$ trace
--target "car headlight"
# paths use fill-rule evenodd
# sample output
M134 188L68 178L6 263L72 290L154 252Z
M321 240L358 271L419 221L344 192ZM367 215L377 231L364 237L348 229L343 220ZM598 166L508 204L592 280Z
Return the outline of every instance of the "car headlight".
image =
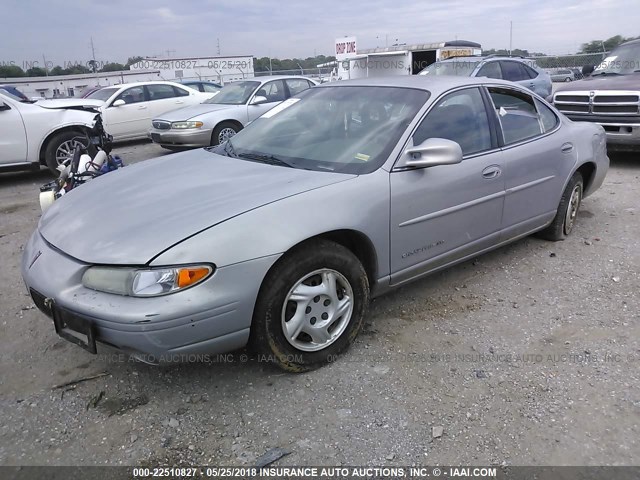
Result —
M199 121L183 121L179 122L174 122L171 124L171 128L174 129L187 129L200 128L203 126L203 122Z
M191 265L186 266L151 268L126 268L96 266L88 268L83 275L82 282L85 287L95 290L121 295L139 297L149 297L170 294L191 287L205 280L214 272L214 267L210 265Z

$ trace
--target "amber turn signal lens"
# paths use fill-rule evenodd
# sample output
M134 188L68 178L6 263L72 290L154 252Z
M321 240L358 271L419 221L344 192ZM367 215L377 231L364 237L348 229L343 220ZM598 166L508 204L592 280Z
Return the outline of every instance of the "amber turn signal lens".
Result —
M208 275L212 271L208 268L200 267L193 268L183 268L179 269L178 273L177 286L180 288L184 288L196 283Z

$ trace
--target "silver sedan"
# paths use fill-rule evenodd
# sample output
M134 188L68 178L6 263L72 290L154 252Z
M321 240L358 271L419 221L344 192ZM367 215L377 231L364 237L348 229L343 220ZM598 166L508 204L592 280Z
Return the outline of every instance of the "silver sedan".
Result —
M370 298L426 275L536 232L548 240L563 240L574 228L582 198L600 188L608 168L604 130L599 125L571 122L541 98L512 83L490 79L422 76L366 79L325 84L281 103L222 145L142 162L99 178L65 195L46 212L25 248L21 271L36 305L51 318L58 334L95 353L97 342L115 346L143 360L154 362L195 359L197 355L225 352L250 344L289 371L306 371L332 360L351 344L362 328ZM107 206L98 213L86 207L107 200Z
M230 138L252 121L283 101L315 85L313 80L299 76L266 76L228 84L213 97L203 103L167 112L152 121L152 127L148 134L152 141L168 149L177 149L187 147L199 147L219 144Z

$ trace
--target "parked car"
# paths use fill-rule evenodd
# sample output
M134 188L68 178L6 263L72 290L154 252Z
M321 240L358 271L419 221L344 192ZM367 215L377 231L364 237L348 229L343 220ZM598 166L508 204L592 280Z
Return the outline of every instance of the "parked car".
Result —
M153 119L152 127L149 131L149 137L156 143L166 148L199 147L219 144L230 138L252 121L281 102L315 85L314 81L302 76L266 76L228 84L215 96L201 104L170 111Z
M212 96L212 93L201 93L174 82L162 81L139 82L104 87L88 95L87 99L98 100L104 103L101 108L106 131L114 137L114 141L130 140L147 137L147 133L151 125L151 119L165 112L182 106L199 104ZM58 100L43 100L37 103L44 106L50 103L63 106L69 102L73 103L75 99L60 99Z
M37 307L53 318L56 332L95 354L97 341L118 347L147 362L186 360L190 355L226 352L250 343L288 371L305 371L333 360L352 342L363 326L369 298L538 231L549 240L561 240L573 231L582 198L600 188L608 168L604 130L595 124L571 122L540 98L518 85L494 79L442 77L395 76L327 83L303 92L269 111L222 145L167 156L110 173L62 197L46 212L24 249L21 272ZM99 215L86 206L109 198Z
M28 103L32 103L32 101L17 88L11 85L4 85L0 84L0 93L2 92L7 93L23 102Z
M583 78L584 78L584 76L581 68L573 67L569 69L573 72L574 76L574 80L579 80Z
M551 74L551 80L554 82L570 82L576 79L575 74L572 70L568 69L559 69Z
M187 86L196 90L200 92L209 92L214 94L221 90L222 86L216 83L208 81L194 80L186 80L179 82L183 85Z
M93 127L97 111L87 110L97 108L103 103L89 100L78 101L60 107L50 103L47 107L29 102L25 103L22 99L9 94L5 91L0 91L0 170L14 170L39 169L41 165L48 166L52 172L57 173L56 166L73 154L75 138L86 133Z
M593 71L588 77L557 88L552 101L557 108L573 121L589 122L601 125L606 131L608 148L612 151L640 151L640 39L623 44L613 50Z
M418 75L449 75L475 77L483 77L508 80L519 84L545 98L552 94L552 83L549 74L537 66L533 60L517 57L503 57L502 56L488 56L455 57L434 63L422 70Z

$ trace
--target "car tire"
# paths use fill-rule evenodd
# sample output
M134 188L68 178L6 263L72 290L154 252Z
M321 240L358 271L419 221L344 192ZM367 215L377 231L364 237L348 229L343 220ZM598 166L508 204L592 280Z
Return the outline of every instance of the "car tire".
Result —
M301 245L284 255L265 277L255 306L250 337L250 346L267 359L286 371L301 372L312 370L335 360L337 356L349 347L362 328L369 301L369 280L361 263L351 251L339 244L325 240L318 240Z
M85 136L82 133L73 131L64 131L53 136L48 142L45 148L45 159L46 165L54 175L58 176L60 172L57 169L59 163L57 158L59 154L59 150L63 149L70 152L72 157L73 153L72 147L74 138Z
M570 82L571 80L571 78L570 77L566 77L565 80L565 82Z
M211 139L211 146L219 145L240 131L241 127L232 122L226 121L220 123L214 128Z
M556 215L553 221L550 225L540 232L539 236L547 240L554 241L560 241L565 239L571 232L574 227L580 205L583 197L584 183L583 178L580 172L576 172L571 178L563 193Z

